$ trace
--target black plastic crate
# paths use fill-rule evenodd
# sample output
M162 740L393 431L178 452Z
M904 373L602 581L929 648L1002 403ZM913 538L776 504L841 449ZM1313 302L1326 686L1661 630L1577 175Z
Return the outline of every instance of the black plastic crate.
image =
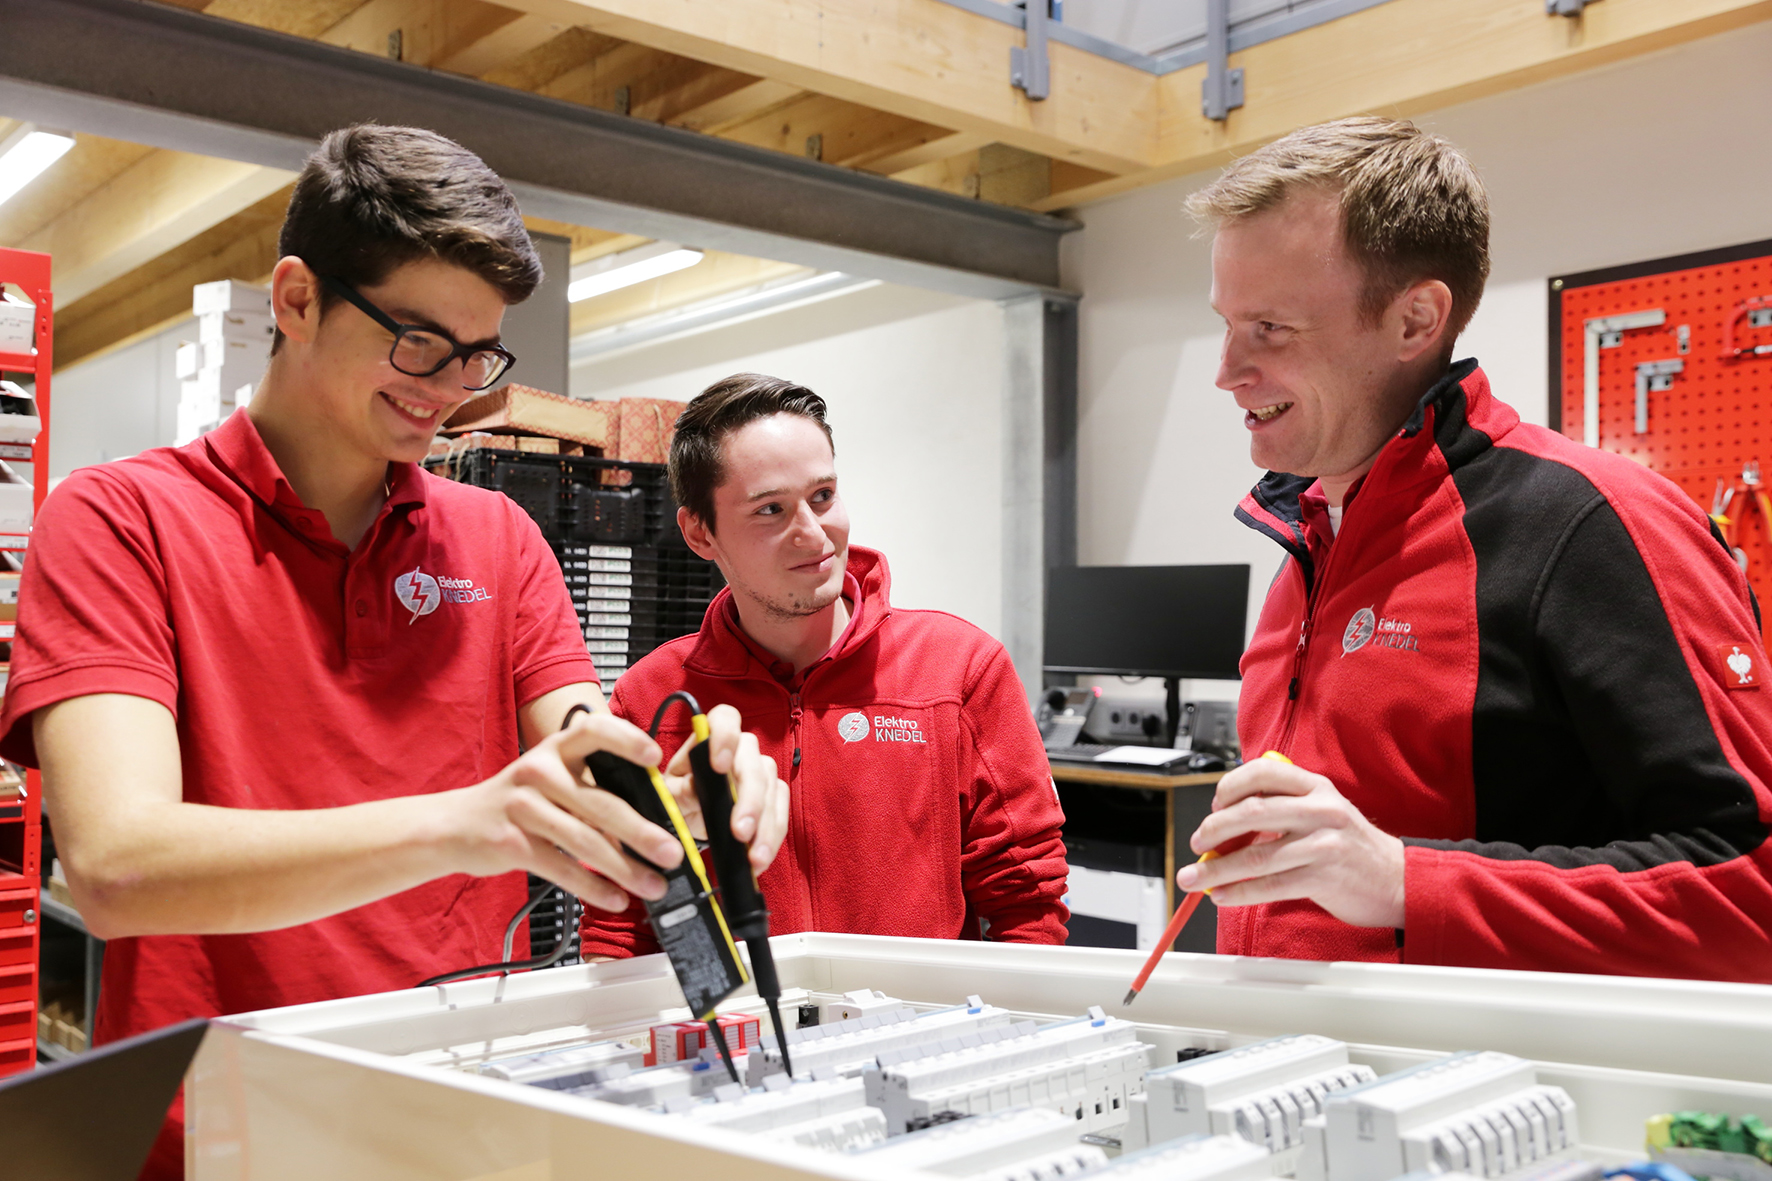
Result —
M489 448L475 448L425 461L429 471L469 484L504 491L524 507L550 541L561 543L616 544L685 548L676 524L676 505L669 492L666 466L582 456L567 456Z

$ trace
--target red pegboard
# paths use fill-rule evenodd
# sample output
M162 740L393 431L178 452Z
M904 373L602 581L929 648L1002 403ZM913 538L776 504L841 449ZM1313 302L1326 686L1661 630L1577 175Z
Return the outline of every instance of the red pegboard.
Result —
M1581 441L1588 435L1587 372L1590 348L1598 360L1597 446L1629 457L1670 478L1708 512L1720 480L1736 491L1728 510L1733 542L1746 555L1747 573L1766 617L1772 610L1772 525L1743 486L1744 465L1758 463L1767 493L1772 493L1772 351L1755 354L1755 346L1772 346L1772 326L1750 325L1746 312L1772 292L1772 241L1551 279L1551 422L1569 437ZM1678 360L1681 371L1663 376L1667 389L1647 391L1647 431L1637 432L1638 365ZM1616 344L1590 338L1589 322L1660 311L1663 322L1622 329ZM1766 640L1772 647L1772 618L1766 618ZM1739 355L1724 357L1728 342Z

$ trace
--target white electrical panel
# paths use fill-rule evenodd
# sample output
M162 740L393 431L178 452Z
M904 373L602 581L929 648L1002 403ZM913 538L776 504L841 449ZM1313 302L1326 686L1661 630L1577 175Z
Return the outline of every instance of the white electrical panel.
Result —
M1275 1175L1273 1166L1274 1158L1263 1148L1239 1137L1196 1135L1123 1156L1111 1167L1098 1174L1102 1181L1219 1181L1262 1181Z
M843 1074L855 1074L883 1053L936 1042L995 1027L1006 1026L1013 1019L1006 1010L985 1004L977 997L969 998L967 1003L922 1013L880 994L890 1004L874 1005L868 1015L787 1031L789 1063L799 1077L827 1067ZM767 1075L782 1071L782 1058L773 1033L763 1034L760 1048L752 1051L747 1066L747 1083L759 1086Z
M1127 1119L1126 1099L1138 1089L1148 1064L1148 1047L1137 1041L1132 1023L1105 1016L1098 1007L1083 1017L1042 1027L1030 1021L966 1034L940 1045L934 1055L921 1046L881 1054L877 1070L864 1071L871 1102L885 1110L890 1131L902 1131L913 1121L944 1113L981 1114L1023 1107L1050 1107L1077 1121L1079 1131L1092 1132L1121 1126Z
M856 1155L863 1164L881 1167L896 1174L917 1170L948 1177L968 1177L1001 1169L1006 1161L1071 1151L1078 1147L1074 1122L1067 1116L1047 1108L1026 1107L939 1125L889 1139L886 1143Z
M1140 1147L1189 1135L1233 1134L1278 1153L1302 1145L1304 1121L1319 1115L1325 1096L1375 1079L1372 1067L1350 1064L1346 1043L1312 1034L1279 1037L1153 1070L1144 1077L1144 1095L1135 1099L1125 1141L1129 1147Z
M491 1061L482 1066L480 1072L490 1077L560 1090L592 1084L626 1073L642 1065L644 1054L639 1047L624 1042L602 1041L585 1045Z
M1533 1063L1508 1054L1485 1051L1461 1053L1392 1074L1325 1100L1323 1116L1312 1121L1298 1175L1311 1181L1386 1181L1416 1171L1461 1171L1496 1179L1529 1166L1551 1161L1580 1144L1574 1103L1561 1087L1539 1085Z
M689 1173L857 1181L941 1177L1020 1181L1083 1177L1192 1181L1389 1181L1412 1172L1526 1181L1558 1162L1640 1157L1644 1119L1666 1110L1772 1111L1772 988L1169 955L1131 1008L1102 1009L1140 966L1135 952L801 934L774 940L789 1014L828 1018L789 1034L795 1077L783 1072L772 1038L752 1051L736 1083L716 1055L654 1068L634 1067L652 1026L682 1017L682 997L662 957L594 964L246 1015L214 1022L187 1085L194 1181L420 1176L681 1177ZM754 1016L763 1005L747 992L728 1007Z

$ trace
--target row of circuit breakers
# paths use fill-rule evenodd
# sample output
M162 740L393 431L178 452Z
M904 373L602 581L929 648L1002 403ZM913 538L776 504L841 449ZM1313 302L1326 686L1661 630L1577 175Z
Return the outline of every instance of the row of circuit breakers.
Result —
M1463 1052L1382 1077L1350 1062L1346 1044L1314 1034L1283 1036L1230 1049L1183 1049L1174 1063L1152 1064L1155 1048L1137 1039L1137 1026L1096 1009L1072 1019L1039 1025L972 997L959 1006L918 1011L876 992L861 991L823 1008L823 1020L788 1032L791 1078L773 1036L755 1037L756 1022L723 1022L745 1079L735 1084L710 1045L682 1061L646 1066L642 1049L627 1041L604 1041L485 1062L481 1074L831 1152L865 1155L886 1168L992 1181L1079 1177L1238 1181L1294 1176L1301 1181L1387 1181L1410 1174L1572 1181L1601 1175L1573 1157L1578 1141L1575 1107L1562 1088L1538 1084L1531 1062L1497 1052Z

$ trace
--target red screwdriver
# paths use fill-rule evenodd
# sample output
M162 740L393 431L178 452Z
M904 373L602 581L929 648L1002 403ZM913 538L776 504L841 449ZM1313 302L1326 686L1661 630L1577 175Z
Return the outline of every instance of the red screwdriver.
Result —
M1144 987L1164 954L1171 948L1207 891L1190 892L1175 912L1122 1002L1123 1007L1130 1005ZM1235 852L1253 842L1256 834L1250 833L1233 839L1201 855L1199 859L1202 863ZM1291 760L1279 752L1271 750L1263 754L1263 758L1291 764Z

